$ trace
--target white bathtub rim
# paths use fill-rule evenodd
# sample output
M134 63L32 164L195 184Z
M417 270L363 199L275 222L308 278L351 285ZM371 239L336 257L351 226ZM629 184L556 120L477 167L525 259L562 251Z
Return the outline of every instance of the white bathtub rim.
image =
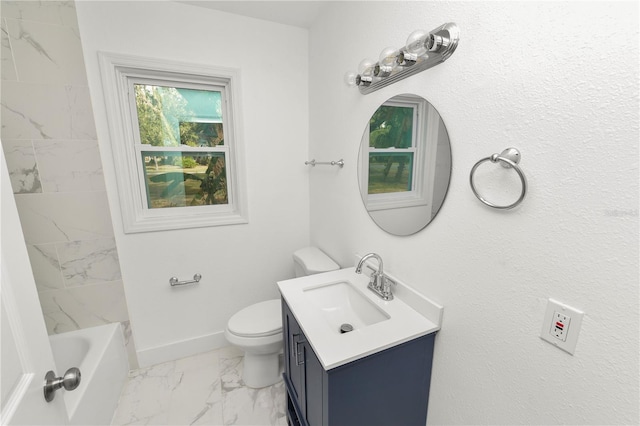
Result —
M122 375L122 387L126 380L129 368L128 359L124 345L124 337L120 323L113 323L49 336L51 341L63 342L68 339L78 339L87 340L91 343L87 353L80 365L57 365L59 356L54 354L58 371L54 372L60 377L68 368L77 367L81 370L81 382L79 387L73 391L61 390L67 408L70 424L80 424L75 421L81 404L86 407L87 401L84 400L91 386L95 386L93 382L98 366L110 349L118 354L121 350L123 359L118 362L124 367L119 371L113 373ZM99 420L100 424L105 423ZM117 398L115 404L117 405Z

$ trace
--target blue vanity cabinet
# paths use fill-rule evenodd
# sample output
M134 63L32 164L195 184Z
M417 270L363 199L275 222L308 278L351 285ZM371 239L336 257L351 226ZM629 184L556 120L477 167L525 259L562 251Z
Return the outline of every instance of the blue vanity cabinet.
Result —
M426 420L435 333L424 336L329 370L324 370L287 304L283 299L283 328L285 347L285 366L284 379L287 390L288 424L307 426L353 426L426 425Z

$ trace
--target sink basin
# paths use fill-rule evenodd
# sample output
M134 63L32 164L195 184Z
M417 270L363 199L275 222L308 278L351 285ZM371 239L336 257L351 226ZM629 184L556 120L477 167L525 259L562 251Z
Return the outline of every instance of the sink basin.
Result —
M363 295L349 282L339 282L303 290L304 297L308 299L310 307L317 309L317 313L321 315L329 326L332 333L341 334L340 327L344 324L349 324L356 330L389 319L389 315L378 308L368 299Z
M278 287L284 300L287 304L299 325L302 332L316 354L323 368L327 371L419 337L439 330L442 316L442 307L430 301L406 285L395 276L389 275L397 284L394 288L395 298L389 302L380 298L367 288L370 277L365 273L356 273L353 267L278 282ZM351 324L353 331L340 333L341 324Z

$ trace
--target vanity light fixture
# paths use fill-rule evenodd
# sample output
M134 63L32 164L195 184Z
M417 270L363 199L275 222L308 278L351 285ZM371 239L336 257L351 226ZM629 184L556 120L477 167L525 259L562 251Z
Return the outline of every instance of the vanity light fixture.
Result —
M410 34L404 47L397 49L390 47L385 48L380 54L378 63L365 58L359 65L358 74L352 73L345 74L345 83L350 86L357 86L362 94L367 94L417 73L430 68L443 62L451 56L457 47L459 39L459 29L455 23L447 23L429 32L422 30L416 30Z

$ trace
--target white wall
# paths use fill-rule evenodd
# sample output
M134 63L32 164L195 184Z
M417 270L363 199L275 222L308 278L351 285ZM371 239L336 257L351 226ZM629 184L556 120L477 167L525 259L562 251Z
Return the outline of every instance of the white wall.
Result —
M310 30L310 149L311 157L346 160L343 170L318 169L311 172L311 239L344 265L352 262L354 253L378 252L391 272L445 306L443 329L437 336L428 421L432 424L638 424L639 321L638 232L638 7L636 2L569 3L551 2L334 2ZM423 96L438 109L447 127L452 142L453 170L450 191L438 216L426 229L412 237L396 237L384 233L369 219L359 196L356 165L360 138L366 122L380 103L393 95L410 92ZM461 42L448 62L364 97L342 83L344 72L355 70L363 57L376 57L388 45L400 46L415 28L431 29L451 20L461 27ZM474 197L468 183L469 170L478 160L513 145L522 151L521 165L528 178L530 193L519 208L505 213L487 208ZM574 357L538 339L547 300L550 296L586 312Z
M229 317L241 308L254 302L278 297L275 281L293 276L292 252L309 243L309 217L308 170L304 165L308 149L308 81L307 52L308 32L302 29L171 2L77 2L77 12L104 167L104 172L134 336L142 366L226 344L222 333ZM124 235L123 231L97 55L97 51L104 51L241 69L241 100L240 121L245 153L248 189L249 224L174 231ZM183 288L169 288L169 278L174 276L187 280L197 272L204 276L199 285Z

